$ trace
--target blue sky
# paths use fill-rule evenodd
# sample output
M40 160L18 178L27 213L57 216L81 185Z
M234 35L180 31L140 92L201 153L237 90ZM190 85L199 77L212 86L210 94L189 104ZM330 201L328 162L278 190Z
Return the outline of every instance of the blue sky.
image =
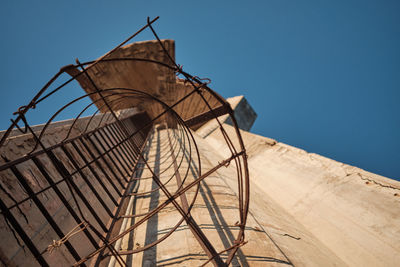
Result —
M372 1L366 0L326 1L266 0L262 1L145 1L88 1L3 1L0 11L0 26L2 55L0 81L1 86L0 129L7 128L13 112L21 105L27 104L34 95L62 66L74 63L76 57L83 61L98 58L145 24L147 16L161 18L154 26L161 38L176 40L176 59L188 73L212 79L211 87L225 97L244 94L259 116L251 131L303 149L395 179L400 179L400 15L400 1ZM38 107L28 118L33 125L46 121L51 113L57 110L57 105L83 93L76 85L58 94L55 99ZM148 30L136 40L153 39ZM67 118L73 114L65 114L58 119Z

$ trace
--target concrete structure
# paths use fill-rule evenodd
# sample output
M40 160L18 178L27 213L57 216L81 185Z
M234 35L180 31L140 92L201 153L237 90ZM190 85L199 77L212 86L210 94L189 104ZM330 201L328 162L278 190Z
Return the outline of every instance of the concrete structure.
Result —
M104 115L56 123L48 127L32 127L33 133L21 134L15 129L1 148L2 160L0 166L2 213L7 220L0 221L1 232L0 257L4 265L33 266L46 263L53 266L65 266L83 262L91 266L119 266L122 262L129 266L178 266L223 265L233 247L238 249L231 262L231 266L397 266L400 260L400 183L324 157L248 132L257 116L243 96L234 97L223 101L211 91L201 89L202 80L193 79L189 82L175 77L174 62L174 41L162 40L166 53L157 41L135 43L118 49L96 65L81 72L76 66L68 66L64 69L75 78ZM238 173L245 171L246 163L250 174L250 209L244 226L241 210L246 198L242 184L237 181ZM240 152L242 139L247 150L234 160L232 149ZM37 143L35 136L41 135L41 147L30 153ZM108 243L113 246L96 254L92 252ZM234 112L240 135L229 113L230 107ZM218 254L211 259L207 241ZM237 242L241 229L245 230L245 239ZM171 195L181 192L183 187L189 189L175 197L173 204ZM28 244L29 239L38 250L38 256ZM147 215L158 208L159 212L144 220ZM204 174L209 172L209 176L200 182ZM97 237L93 229L101 229ZM199 242L204 234L207 242ZM188 187L198 181L198 187ZM184 121L190 130L181 126ZM225 139L230 136L231 144ZM43 215L47 210L49 218Z
M400 261L400 183L396 181L305 151L279 142L275 140L243 131L242 136L246 145L251 179L251 199L250 212L258 223L249 227L262 229L278 249L294 266L397 266ZM216 131L204 139L217 151L226 155L228 151L220 146L221 135Z

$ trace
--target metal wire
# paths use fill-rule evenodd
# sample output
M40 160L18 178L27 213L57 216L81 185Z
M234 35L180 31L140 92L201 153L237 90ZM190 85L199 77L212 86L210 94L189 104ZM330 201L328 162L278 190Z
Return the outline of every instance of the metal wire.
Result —
M185 222L208 257L205 263L211 262L217 266L229 265L240 247L245 244L245 228L249 204L249 177L245 147L232 110L226 100L208 87L209 79L202 79L185 72L182 66L177 64L164 46L152 26L153 20L148 19L147 24L125 41L97 60L69 65L63 68L48 82L28 104L18 109L17 116L0 140L0 152L5 160L0 166L1 211L18 244L22 241L39 264L43 266L54 264L54 258L48 255L46 248L37 236L40 229L29 229L29 222L34 213L26 208L27 203L35 202L34 210L44 218L42 222L55 239L57 235L61 241L54 240L55 247L65 247L73 260L72 265L85 265L89 260L96 266L113 259L123 266L127 264L122 256L136 254L150 249L165 241ZM211 175L223 167L227 167L232 161L236 170L238 201L238 233L231 244L218 252L191 215L201 184ZM170 106L156 97L140 89L126 88L98 88L87 71L97 64L112 64L121 61L141 61L174 71L178 75L182 75L192 90ZM222 136L231 155L211 168L202 171L201 150L189 125L199 119L216 120ZM39 132L32 128L25 116L62 89L76 79L85 74L95 88L95 92L85 94L66 103L53 113ZM170 59L171 65L148 59L128 57L111 59L105 58L146 28L150 28L166 56ZM126 236L130 235L157 215L168 210L174 210L180 216L169 230L151 242L129 250L121 250L115 245ZM83 107L64 132L65 136L55 144L49 145L43 140L48 137L52 123L58 115L77 103L93 96L101 96ZM117 115L111 107L130 98L139 99L145 103L159 106L162 111L151 119L145 112L132 115ZM10 144L10 135L14 128L33 137L34 141L26 155L10 159L5 156ZM173 109L196 93L209 111L192 120L185 120ZM62 228L42 198L49 192L66 211L76 226L69 229ZM129 202L140 198L153 197L161 192L167 198L144 213L125 215ZM82 71L51 91L50 87L67 69L81 67ZM231 118L235 131L234 137L228 134L218 117L225 111ZM26 173L27 169L47 183L39 189L32 185ZM18 180L18 186L26 193L16 198L6 182ZM204 96L205 91L222 106L218 109L213 108ZM84 248L75 242L73 236L85 236L88 245ZM152 180L154 187L146 190L136 191L147 180ZM128 218L132 220L132 224L118 232L120 223ZM81 117L94 105L98 109L89 117ZM161 142L154 141L161 132L166 134L167 138ZM24 121L24 130L18 126L18 121ZM176 187L174 191L169 191L175 179ZM225 261L219 256L223 253L228 253ZM157 172L151 165L161 166ZM108 112L100 113L106 107ZM154 143L158 147L154 153ZM143 171L151 174L143 176ZM232 139L237 141L236 147Z

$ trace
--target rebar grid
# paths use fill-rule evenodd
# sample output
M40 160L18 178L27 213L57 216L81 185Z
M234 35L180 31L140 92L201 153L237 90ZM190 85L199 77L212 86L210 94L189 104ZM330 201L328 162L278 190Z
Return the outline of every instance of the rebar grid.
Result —
M244 233L249 203L249 178L245 148L232 110L226 100L208 87L209 80L190 75L169 55L152 26L157 17L142 28L125 41L97 60L64 67L48 82L28 104L17 109L16 118L0 140L0 150L3 160L0 170L1 176L0 190L3 194L0 205L5 221L23 251L26 247L40 265L48 266L54 263L53 250L62 246L70 254L73 265L85 266L89 260L92 266L117 263L123 266L127 266L126 256L149 250L172 235L184 222L207 255L203 265L211 262L216 266L230 265L238 249L246 243ZM234 241L218 252L191 215L201 183L208 177L232 162L236 170L238 199L238 233ZM115 88L99 89L87 71L100 62L112 63L118 61L144 61L173 71L192 87L191 91L170 106L149 93L134 88ZM96 90L67 103L54 113L39 132L31 128L25 115L81 75L85 75ZM201 154L190 126L211 119L216 120L231 156L219 162L212 168L202 170ZM170 230L152 242L127 250L120 250L120 244L124 237L133 233L142 225L149 224L149 220L167 208L172 208L181 216ZM130 57L107 59L107 57L146 28L150 28L165 54L171 61L170 65L154 60ZM62 112L78 101L89 98L95 95L100 98L85 106L68 127L61 141L51 145L46 144L43 140L48 133L53 120ZM26 216L26 206L33 203L59 240L45 247L36 239L37 229L30 229L32 217ZM145 112L127 116L119 115L110 107L127 98L134 98L150 104L159 105L163 111L151 118ZM34 141L26 155L10 160L4 152L8 147L9 136L14 128L24 133L29 133ZM68 233L60 227L44 201L48 194L54 195L61 206L65 207L76 226ZM173 109L196 93L209 111L185 120ZM138 214L126 214L130 203L140 197L150 197L161 193L165 199L147 212ZM68 68L82 68L81 72L48 93L48 89ZM236 136L229 136L218 117L223 114L228 114L233 122ZM20 199L15 198L6 185L7 179L17 180L22 192ZM153 151L151 141L163 130L168 134L163 143L158 143L158 151L163 151L163 155ZM73 235L85 237L90 247L82 251L73 239ZM205 90L222 105L213 109L204 96ZM155 187L145 191L135 191L141 183L147 180L152 181ZM34 187L28 172L46 182L41 188ZM98 110L88 118L80 117L94 104ZM134 221L128 228L120 227L129 219ZM155 172L154 163L163 167ZM175 183L174 192L168 189ZM106 107L107 112L97 114ZM221 254L226 254L223 261ZM23 127L17 125L22 121ZM239 145L235 146L234 139Z

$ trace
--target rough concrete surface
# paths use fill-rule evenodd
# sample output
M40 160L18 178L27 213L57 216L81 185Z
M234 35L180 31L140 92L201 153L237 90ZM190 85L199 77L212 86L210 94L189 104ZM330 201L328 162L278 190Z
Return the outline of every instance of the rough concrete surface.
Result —
M236 237L239 227L235 225L239 221L238 198L228 181L232 173L224 168L207 178L200 184L199 193L195 200L191 215L218 252L231 245ZM207 260L207 256L184 221L168 239L149 250L129 256L125 256L125 260L132 266L155 266L199 266ZM246 233L248 242L245 246L241 247L233 261L231 266L284 266L291 263L273 242L253 215L249 215ZM165 210L141 226L132 234L126 236L121 245L121 251L142 247L147 244L160 238L173 228L181 216L171 204ZM153 171L156 173L172 163L168 149L160 150L168 141L168 133L166 129L154 131L150 141L151 147L148 157L156 159L152 165ZM166 200L165 195L161 192L157 194L151 194L142 195L132 199L133 204L128 212L130 214L144 214ZM222 157L217 153L202 138L197 136L196 141L201 149L201 157L203 173L215 166ZM152 179L149 171L145 169L142 173L140 183L134 192L145 192L157 187ZM161 173L161 180L165 182L170 192L175 192L177 188L173 170ZM185 184L189 183L197 176L198 164L192 160L188 179ZM189 204L194 198L194 189L186 194ZM126 227L131 225L141 216L128 220ZM188 164L184 162L180 169L187 170ZM226 258L226 252L221 255ZM174 178L166 183L170 177ZM212 266L211 262L206 266Z
M299 149L249 132L241 131L247 149L251 183L251 212L292 263L297 266L325 266L329 265L370 266L397 266L400 260L400 183L396 181ZM225 151L220 133L216 130L205 139L215 150L227 156L229 152ZM228 132L234 130L228 125L224 125Z
M232 262L232 266L400 266L400 183L283 143L247 132L257 116L243 96L226 99L234 111L247 152L250 177L250 206L245 235L247 243L239 249ZM150 119L164 111L165 107L145 94L152 95L169 106L181 99L186 99L172 108L185 121L223 105L221 101L207 90L199 90L188 96L194 89L187 81L177 78L169 60L157 41L145 41L124 46L88 71L95 85L83 74L76 79L102 112L109 111L99 94L93 94L98 88L106 98L111 108L124 116L123 109L135 107L133 113L145 111ZM129 266L197 266L205 262L208 258L185 221L177 225L183 216L169 203L164 209L114 244ZM193 188L175 200L183 207L194 200L191 216L218 252L232 245L239 230L239 201L236 163L232 161L229 165L222 167L200 183L197 198ZM174 161L169 148L169 135L174 144L182 143L172 124L164 117L165 124L172 127L155 127L148 141L149 150L146 156L151 169L142 167L128 201L120 206L125 213L110 231L110 237L122 232L168 198L155 184L151 171L155 173L170 192L176 192L180 183L172 165ZM115 188L112 183L101 186L97 183L112 176L118 179L132 177L134 172L115 176L117 170L131 167L118 156L105 155L90 164L84 161L94 158L93 152L107 142L82 134L88 119L82 118L73 129L70 135L80 137L76 147L69 144L65 146L79 166L73 166L59 146L54 150L55 156L65 164L66 172L72 173L81 166L87 166L73 176L79 187L104 224L110 223L113 216L98 208L100 196L94 196L92 192L99 190L104 197L110 189L109 197L117 199L125 186L121 184ZM1 196L7 207L25 199L19 210L14 207L13 214L22 226L31 240L43 251L57 238L48 223L18 182L9 168L0 173L2 187ZM202 174L231 156L216 119L195 124L191 129L199 151ZM0 260L17 265L37 264L28 250L21 247L3 219L0 223L0 238L4 241L0 248ZM38 197L50 216L65 234L77 225L53 191L47 191ZM31 134L21 134L15 129L6 141L2 155L11 160L22 158L34 148L35 140ZM36 193L49 184L30 158L17 164L18 170ZM179 171L186 185L198 177L200 168L196 153L189 161L190 148L186 146L176 158L181 165ZM42 139L43 144L48 147L58 144L64 140L73 120L51 124ZM52 254L43 252L46 261L53 266L66 266L75 261L62 245ZM71 244L85 257L91 251L89 241L81 236L70 239ZM56 182L63 178L44 154L37 158ZM237 137L232 120L226 114L218 117L229 137ZM176 53L174 40L161 40L173 59ZM73 198L65 183L57 186L74 208ZM114 258L106 254L111 261L103 261L101 266L118 266ZM142 248L165 237L164 241L143 252ZM95 191L82 180L84 176L91 177ZM81 73L78 69L69 67L68 72L73 77ZM118 204L105 201L104 206L116 210ZM131 120L131 128L140 128L140 122ZM237 138L232 140L234 148L240 151ZM142 90L138 93L127 92L124 88ZM39 133L44 125L32 128ZM223 252L220 257L226 259L228 252ZM102 123L97 116L94 122ZM84 210L85 214L92 219L88 211ZM176 226L176 231L168 235ZM2 165L6 159L0 159Z

